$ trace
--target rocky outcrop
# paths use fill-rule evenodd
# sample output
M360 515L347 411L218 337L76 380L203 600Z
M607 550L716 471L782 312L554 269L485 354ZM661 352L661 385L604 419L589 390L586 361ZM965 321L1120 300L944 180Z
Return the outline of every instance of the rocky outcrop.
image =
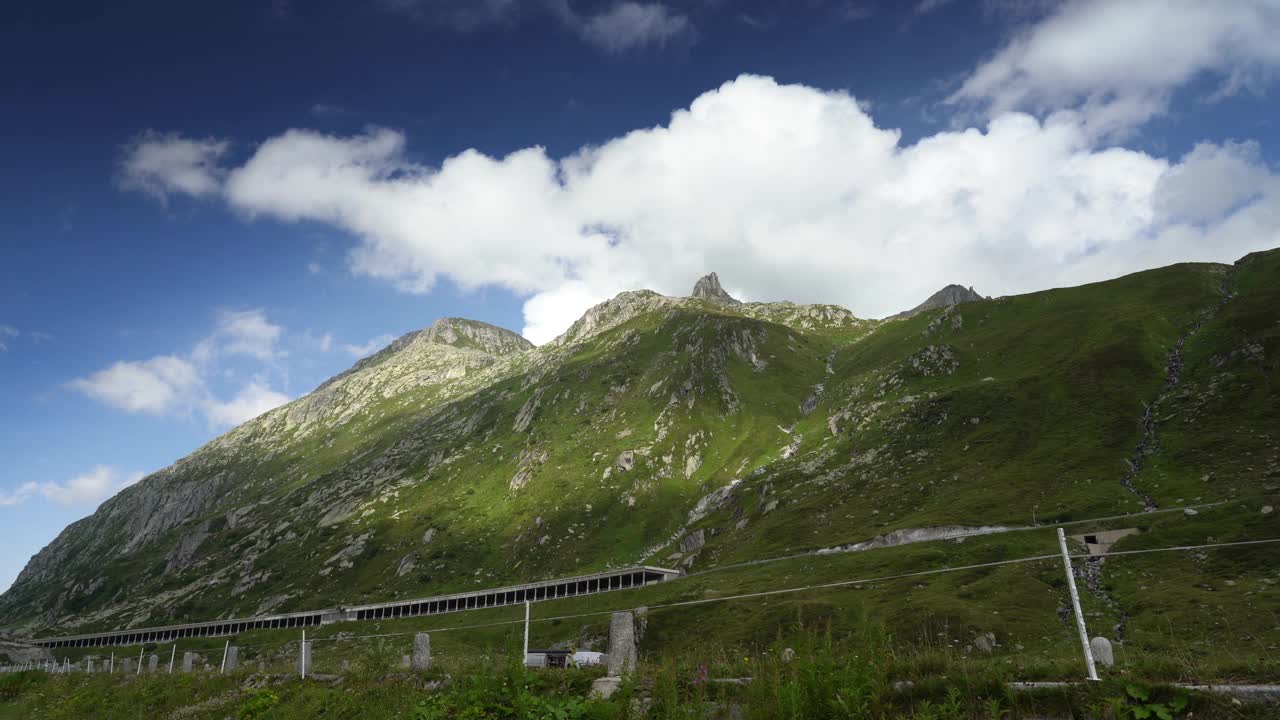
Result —
M712 272L704 276L697 281L690 296L694 298L706 300L717 304L734 305L740 305L740 301L734 298L723 289L716 273Z
M210 522L206 521L197 526L193 531L183 536L174 547L166 559L165 575L171 574L185 569L193 564L196 552L209 536Z
M909 318L926 311L944 308L964 303L984 300L986 299L975 291L972 286L967 288L956 284L951 284L943 288L932 295L921 304L909 310L894 315L886 319L893 320Z
M932 527L901 529L877 536L867 541L845 545L819 549L813 554L822 555L837 553L860 552L868 550L924 542L942 540L953 540L1008 531L1016 528L1004 526L962 526L953 525Z

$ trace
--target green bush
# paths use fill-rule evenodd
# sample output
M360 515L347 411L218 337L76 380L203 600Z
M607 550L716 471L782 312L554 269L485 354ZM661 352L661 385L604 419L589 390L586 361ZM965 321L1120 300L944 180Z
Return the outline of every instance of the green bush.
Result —
M280 698L271 691L263 689L257 691L253 696L246 700L239 706L236 716L237 720L255 720L264 716L267 711L280 703Z

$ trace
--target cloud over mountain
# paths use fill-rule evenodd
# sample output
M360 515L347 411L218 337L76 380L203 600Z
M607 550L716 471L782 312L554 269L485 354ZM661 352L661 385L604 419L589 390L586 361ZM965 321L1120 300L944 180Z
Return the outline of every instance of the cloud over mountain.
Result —
M218 312L214 331L197 343L190 353L162 355L143 360L123 360L68 383L67 387L109 406L132 413L172 417L186 417L199 412L213 429L232 427L289 401L289 396L271 389L266 381L256 376L246 383L228 400L222 400L211 386L211 381L217 373L219 357L244 356L269 366L284 353L276 347L284 328L269 322L262 310Z
M1227 89L1262 84L1280 56L1263 38L1280 33L1280 16L1273 2L1240 0L1209 11L1196 4L1078 2L1063 6L1027 28L972 72L950 103L980 105L990 116L981 126L942 131L907 146L895 129L881 127L855 96L746 74L700 95L661 126L639 129L558 158L535 146L497 157L466 149L432 166L413 159L405 134L383 127L344 137L296 128L267 139L241 164L208 170L209 177L224 177L220 197L245 217L325 223L354 237L348 263L355 273L385 281L407 292L429 292L443 275L464 289L498 286L525 298L525 335L538 343L552 338L591 305L621 290L643 287L678 295L708 269L719 269L729 291L748 300L836 301L872 318L903 310L957 277L996 295L1087 282L1180 260L1225 260L1280 243L1280 181L1251 142L1202 143L1183 157L1164 157L1116 146L1104 138L1158 113L1169 93L1204 71L1218 74ZM192 192L157 175L162 191L208 195L201 183ZM1189 33L1193 43L1164 43L1162 38ZM135 151L146 158L155 154L143 142ZM155 135L161 145L182 139Z
M126 473L109 466L97 465L89 471L71 478L65 482L26 482L10 492L0 491L0 506L9 506L21 504L34 497L42 497L57 504L69 506L84 505L94 505L142 478L144 474L140 472Z

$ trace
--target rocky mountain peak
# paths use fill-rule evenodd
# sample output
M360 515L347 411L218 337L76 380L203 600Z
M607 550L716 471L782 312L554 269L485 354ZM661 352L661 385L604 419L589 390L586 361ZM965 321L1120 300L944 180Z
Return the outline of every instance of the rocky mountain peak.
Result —
M736 305L741 304L739 300L735 299L723 289L716 273L712 272L697 280L690 297L698 298L721 304Z
M441 318L427 328L415 334L417 340L481 350L490 354L501 356L524 351L533 347L532 343L513 331L483 322L461 318Z
M921 304L909 310L897 314L887 319L899 319L908 318L925 311L943 308L968 302L978 301L986 299L974 290L973 286L966 287L956 284L950 284L933 294Z

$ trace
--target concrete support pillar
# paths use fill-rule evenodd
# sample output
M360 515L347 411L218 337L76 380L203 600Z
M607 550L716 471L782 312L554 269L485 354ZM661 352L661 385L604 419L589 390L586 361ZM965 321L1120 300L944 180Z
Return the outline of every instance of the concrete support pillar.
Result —
M191 673L192 671L195 657L195 653L191 652L184 652L181 669L182 673Z
M416 670L425 670L430 668L431 662L431 655L430 636L426 633L417 633L414 639L411 669Z
M225 673L230 673L236 670L238 666L238 646L229 646L227 650L225 666Z
M638 655L634 617L632 612L618 612L611 615L607 672L608 676L619 676L635 669Z
M156 673L158 669L158 665L159 659L157 654L150 654L148 661L148 673Z

